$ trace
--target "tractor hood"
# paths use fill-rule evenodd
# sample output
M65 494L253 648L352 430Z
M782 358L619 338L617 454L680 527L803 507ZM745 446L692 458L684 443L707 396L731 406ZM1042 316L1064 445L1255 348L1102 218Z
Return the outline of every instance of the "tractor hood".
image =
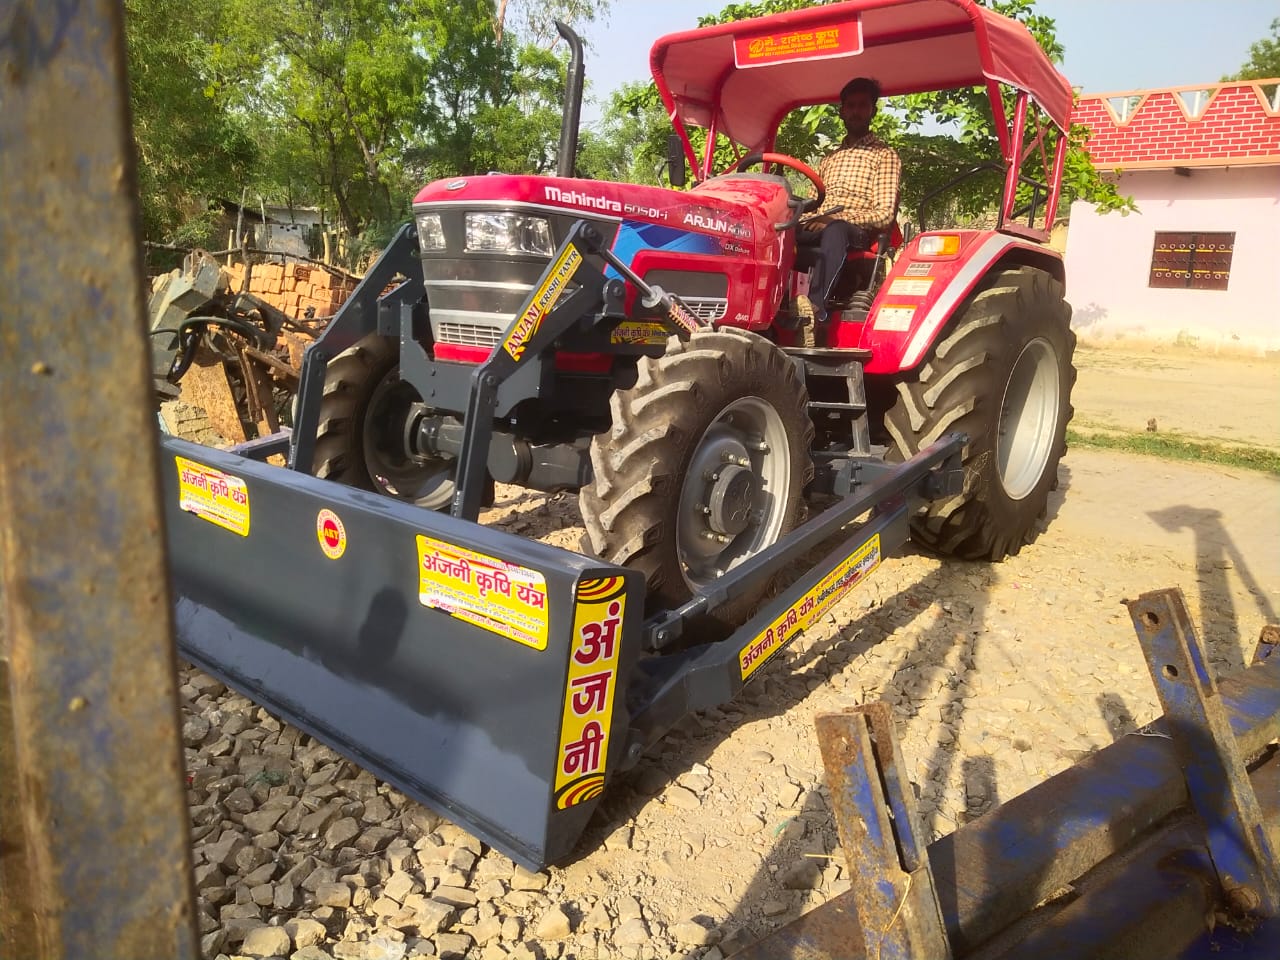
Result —
M500 208L507 205L533 206L568 214L578 213L594 221L639 221L746 243L774 243L774 224L787 220L787 187L782 177L757 174L726 175L709 180L688 191L579 179L490 174L441 180L425 186L415 198L414 206L448 204Z

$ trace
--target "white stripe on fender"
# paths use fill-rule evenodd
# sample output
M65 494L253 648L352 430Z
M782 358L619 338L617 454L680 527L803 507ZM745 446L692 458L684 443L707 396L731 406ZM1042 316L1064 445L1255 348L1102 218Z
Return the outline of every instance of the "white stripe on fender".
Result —
M1009 250L1017 248L1030 250L1042 255L1046 252L1044 248L1020 242L1009 236L995 233L980 244L930 309L925 318L910 341L901 361L900 370L906 370L915 366L925 354L941 327L952 315L957 306L988 271L991 265Z

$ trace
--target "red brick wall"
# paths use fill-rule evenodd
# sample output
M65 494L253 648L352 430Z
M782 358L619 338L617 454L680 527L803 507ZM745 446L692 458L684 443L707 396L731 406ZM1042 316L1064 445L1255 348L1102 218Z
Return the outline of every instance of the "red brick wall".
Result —
M1103 168L1210 164L1227 161L1239 163L1280 163L1280 114L1265 106L1258 86L1276 84L1272 81L1208 84L1199 89L1210 89L1212 100L1197 119L1189 119L1179 103L1176 91L1198 89L1191 87L1079 96L1072 121L1090 128L1088 149L1095 166ZM1117 123L1107 105L1109 99L1137 94L1145 98L1124 124Z

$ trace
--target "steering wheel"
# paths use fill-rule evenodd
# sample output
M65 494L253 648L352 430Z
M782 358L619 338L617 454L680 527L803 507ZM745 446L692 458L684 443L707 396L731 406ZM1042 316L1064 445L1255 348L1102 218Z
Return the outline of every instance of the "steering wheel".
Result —
M730 168L729 172L740 172L757 164L775 164L792 170L800 174L810 181L815 191L813 196L806 198L793 196L788 202L795 210L795 215L792 220L784 224L775 225L776 230L781 231L796 226L801 216L807 212L821 208L825 198L825 185L818 173L801 161L788 155L769 152L755 152L745 156Z

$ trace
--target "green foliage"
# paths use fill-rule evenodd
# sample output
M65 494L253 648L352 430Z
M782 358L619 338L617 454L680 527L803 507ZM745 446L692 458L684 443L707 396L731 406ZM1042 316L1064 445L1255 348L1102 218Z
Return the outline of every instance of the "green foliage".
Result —
M558 35L553 22L558 19L573 27L582 35L582 25L607 18L610 0L498 0L496 16L505 22L505 30L515 34L522 42L538 47L549 48L558 41ZM584 45L589 45L589 39L584 37Z
M599 127L594 130L584 131L579 158L580 170L584 176L597 179L655 185L662 183L659 173L666 156L666 141L671 129L655 85L651 81L627 83L612 93Z
M1270 23L1270 36L1259 40L1250 46L1248 59L1235 76L1223 77L1224 80L1274 79L1280 77L1280 17Z
M273 165L263 169L253 186L272 195L283 189L289 196L335 208L338 220L353 234L374 222L387 223L403 216L409 188L401 158L428 122L426 91L455 73L450 59L453 30L444 31L443 20L453 13L451 27L489 14L484 0L354 0L338 5L316 0L225 0L231 12L225 41L218 51L227 79L223 94L238 110L256 117L259 140ZM486 18L479 25L495 50Z
M488 134L476 159L478 169L529 173L552 173L556 167L568 55L558 56L548 49L527 43L518 50L514 72L503 95L477 113L477 127Z
M126 0L129 53L147 240L203 240L211 218L207 202L218 197L323 208L326 219L355 239L350 250L378 243L408 216L412 197L426 182L440 177L490 171L545 173L555 167L567 52L538 31L556 17L582 23L606 14L610 0L555 0L549 3L511 2L512 20L503 43L498 43L495 0L209 0L195 6L171 0Z
M245 118L230 111L212 95L215 74L209 42L217 35L221 19L221 3L214 0L194 7L176 0L125 0L130 99L137 156L142 224L145 237L162 242L207 243L212 217L207 208L210 197L238 195L240 182L256 161L257 153Z
M808 2L808 0L746 0L748 2L732 3L723 8L718 14L711 14L700 17L698 23L699 27L732 22L760 17L777 13L823 5L823 2Z
M1072 126L1070 133L1072 145L1065 156L1061 203L1066 208L1074 199L1082 199L1093 204L1098 213L1118 212L1123 216L1138 209L1131 196L1119 194L1113 183L1104 180L1092 163L1087 152L1088 128L1078 124Z
M914 220L922 201L945 184L969 170L1001 160L989 96L984 88L973 87L910 95L887 100L887 111L900 117L903 133L885 137L899 149L904 161L903 207ZM1076 198L1092 202L1101 212L1136 210L1131 198L1124 197L1094 169L1085 148L1087 129L1073 127L1065 163L1060 208L1065 213ZM1001 176L983 171L930 200L924 210L926 226L950 222L959 223L992 211L1002 189ZM977 0L998 13L1023 23L1052 61L1060 62L1065 51L1056 37L1055 20L1035 11L1035 0ZM1037 151L1019 172L1042 183L1046 177ZM1012 114L1014 99L1007 92L1003 106L1008 116ZM1021 188L1017 204L1025 204L1030 198L1030 188ZM942 128L942 133L923 134L922 128ZM1033 133L1029 128L1026 143L1030 143Z

